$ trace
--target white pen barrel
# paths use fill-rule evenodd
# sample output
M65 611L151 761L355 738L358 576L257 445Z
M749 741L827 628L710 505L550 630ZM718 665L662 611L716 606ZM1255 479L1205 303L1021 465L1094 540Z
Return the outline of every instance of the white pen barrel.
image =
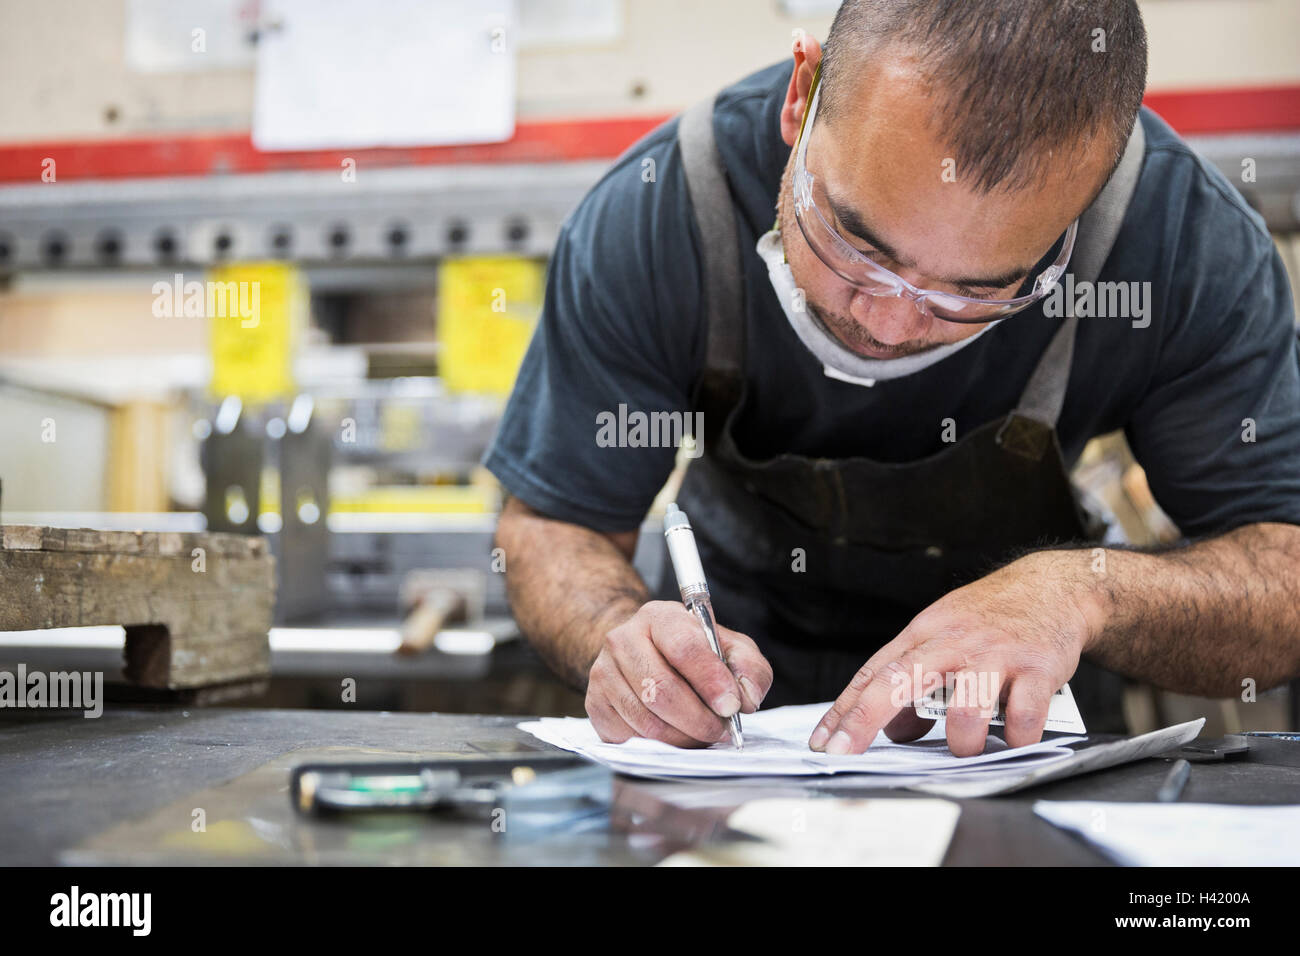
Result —
M696 598L708 595L707 584L692 530L685 514L674 505L669 505L665 518L665 536L670 558L683 601L688 605Z

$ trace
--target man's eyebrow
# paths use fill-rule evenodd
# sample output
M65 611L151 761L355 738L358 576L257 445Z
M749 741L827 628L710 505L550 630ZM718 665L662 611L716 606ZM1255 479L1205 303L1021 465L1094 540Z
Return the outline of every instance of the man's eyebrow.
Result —
M1029 274L1030 270L1026 268L1014 268L1000 275L989 277L970 277L947 280L950 284L964 288L1002 289L1012 285L1020 285Z
M896 263L905 267L914 265L912 261L900 256L895 249L875 235L859 214L852 208L839 202L828 193L827 198L832 212L842 227L852 235L867 243ZM1029 274L1031 268L1014 268L996 276L968 277L940 280L952 285L967 288L999 289L1022 282Z
M859 214L849 206L839 202L828 193L827 197L832 212L837 220L849 233L867 243L896 263L909 268L915 263L904 259L887 243L874 234Z

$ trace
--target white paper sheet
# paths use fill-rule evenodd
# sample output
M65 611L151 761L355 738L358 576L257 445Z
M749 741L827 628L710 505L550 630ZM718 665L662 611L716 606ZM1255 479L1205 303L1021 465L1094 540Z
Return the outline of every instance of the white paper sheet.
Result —
M1300 866L1300 806L1254 806L1183 803L1119 803L1080 801L1036 801L1034 813L1057 826L1077 833L1120 864L1135 866Z
M661 862L661 866L753 865L758 866L939 866L946 852L960 815L960 807L951 801L930 799L760 799L745 804L728 816L729 827L760 838L763 842L737 841L704 846L674 854Z
M956 757L948 750L942 724L936 724L927 735L914 743L895 744L881 732L865 754L836 756L817 753L808 749L808 740L817 722L832 704L792 705L742 717L746 746L739 752L729 743L719 743L707 749L688 750L638 737L619 745L602 742L587 718L548 718L520 723L518 727L546 742L583 755L625 774L650 777L713 777L863 773L904 776L973 774L992 767L1039 765L1068 759L1072 753L1064 744L1087 739L1079 736L1063 737L1012 750L999 738L990 736L984 754L972 757Z
M263 20L268 24L258 44L252 139L259 150L283 150L419 146L507 141L514 133L516 24L514 0L372 0L364 5L345 0L262 0Z

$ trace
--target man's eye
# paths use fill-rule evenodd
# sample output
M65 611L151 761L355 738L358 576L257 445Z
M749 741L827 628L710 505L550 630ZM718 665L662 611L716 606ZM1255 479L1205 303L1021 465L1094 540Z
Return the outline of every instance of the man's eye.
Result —
M870 247L861 245L859 240L855 240L847 237L843 240L858 254L873 261L878 262L884 257L880 251Z

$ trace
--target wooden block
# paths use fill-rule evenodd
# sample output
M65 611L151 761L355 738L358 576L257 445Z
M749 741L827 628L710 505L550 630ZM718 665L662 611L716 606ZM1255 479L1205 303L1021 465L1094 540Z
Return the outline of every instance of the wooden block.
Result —
M0 533L0 631L115 624L127 628L125 676L141 686L177 689L262 679L270 674L269 632L275 601L274 561L263 539L230 534L163 534L5 526ZM195 548L203 548L202 570L197 570L192 556Z

